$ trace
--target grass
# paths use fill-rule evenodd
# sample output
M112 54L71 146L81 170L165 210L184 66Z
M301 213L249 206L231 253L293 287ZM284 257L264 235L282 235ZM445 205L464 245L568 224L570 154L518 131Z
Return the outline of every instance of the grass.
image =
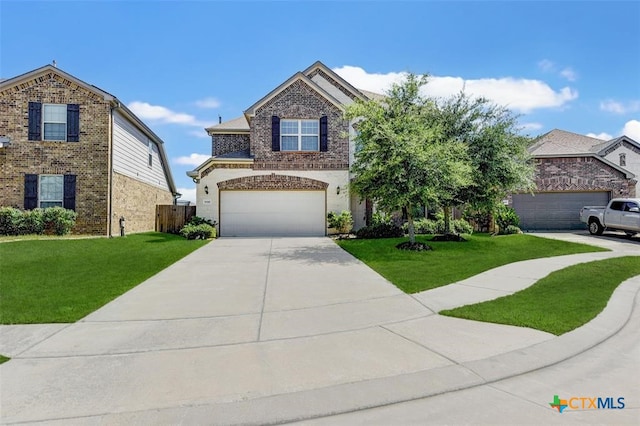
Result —
M491 236L487 234L475 234L465 237L468 242L430 242L428 236L417 236L415 240L424 242L432 247L433 251L419 252L397 250L394 246L407 238L360 240L337 240L339 245L407 293L414 293L453 283L493 268L514 262L530 259L596 251L606 251L606 249L580 244L542 238L524 234L499 236Z
M1 364L9 360L11 358L8 358L4 356L0 355L0 364Z
M640 257L629 256L578 264L552 273L532 286L512 295L489 301L440 312L440 314L472 320L528 327L559 335L581 326L593 319L603 310L616 287L625 280L640 274Z
M76 321L117 297L206 243L201 240L187 240L177 235L158 233L129 234L126 238L56 239L13 241L0 244L0 324L60 323Z

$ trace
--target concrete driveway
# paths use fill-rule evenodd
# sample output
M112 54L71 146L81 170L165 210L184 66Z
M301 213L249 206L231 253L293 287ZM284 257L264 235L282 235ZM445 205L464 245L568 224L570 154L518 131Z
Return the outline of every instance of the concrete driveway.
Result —
M638 247L619 245L613 252L593 253L529 261L498 268L459 283L415 295L408 296L326 238L267 238L259 239L219 239L203 247L77 323L68 325L0 327L0 352L13 358L0 366L1 423L33 422L129 424L133 423L254 424L295 420L394 403L488 383L568 359L610 336L622 327L631 310L631 300L640 287L639 277L622 285L611 300L616 309L608 309L587 326L560 337L529 329L468 321L435 315L439 309L495 298L527 287L550 272L575 263L629 254L639 255Z

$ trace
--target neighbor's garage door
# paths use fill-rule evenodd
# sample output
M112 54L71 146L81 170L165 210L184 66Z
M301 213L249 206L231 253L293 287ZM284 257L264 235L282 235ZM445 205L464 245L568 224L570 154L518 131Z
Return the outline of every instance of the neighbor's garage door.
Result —
M580 209L584 206L591 205L605 206L609 200L609 192L555 192L553 193L537 193L533 196L529 194L516 194L512 197L513 207L520 218L520 229L525 230L561 230L586 229L586 225L581 222L579 218Z
M325 191L253 191L237 190L235 191L220 191L220 235L225 237L234 236L322 236L326 235Z

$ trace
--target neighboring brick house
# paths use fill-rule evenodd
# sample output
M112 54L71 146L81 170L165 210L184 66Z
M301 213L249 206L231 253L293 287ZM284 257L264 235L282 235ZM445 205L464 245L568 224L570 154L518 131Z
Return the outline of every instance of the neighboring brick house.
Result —
M561 130L555 129L536 139L530 149L536 165L535 181L537 188L535 194L512 194L512 205L520 217L522 230L561 229L584 229L586 225L582 224L579 219L580 208L586 205L606 205L611 198L637 196L635 175L640 175L640 144L625 135L610 141L605 141Z
M365 224L366 204L348 192L350 177L349 167L353 160L355 131L351 123L344 118L344 108L358 99L367 100L378 95L356 89L319 61L303 71L297 73L247 109L242 116L206 129L212 140L212 157L188 174L197 184L197 215L218 221L220 236L299 235L327 235L327 212L352 211L356 229Z
M51 65L47 65L16 77L0 81L0 138L6 142L0 149L0 205L28 209L39 207L61 206L75 210L78 215L73 233L101 235L120 235L120 217L125 218L126 233L155 230L155 204L172 204L178 196L161 139L154 133L114 96Z

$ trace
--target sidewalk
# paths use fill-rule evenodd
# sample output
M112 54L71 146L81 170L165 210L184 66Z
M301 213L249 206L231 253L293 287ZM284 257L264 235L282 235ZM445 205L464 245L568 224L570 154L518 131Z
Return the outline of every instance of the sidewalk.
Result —
M284 239L221 239L208 244L76 324L0 327L0 352L14 358L0 367L0 406L2 423L46 421L50 423L159 423L256 424L289 421L404 401L495 381L567 359L599 343L619 330L629 316L634 296L640 288L640 276L619 286L604 312L584 327L559 337L534 330L441 317L435 311L497 297L525 288L550 272L572 264L630 254L640 255L640 245L606 240L613 252L592 253L526 261L495 269L455 284L414 295L405 294L325 238ZM584 238L586 243L597 244L587 236L555 234L555 238Z

